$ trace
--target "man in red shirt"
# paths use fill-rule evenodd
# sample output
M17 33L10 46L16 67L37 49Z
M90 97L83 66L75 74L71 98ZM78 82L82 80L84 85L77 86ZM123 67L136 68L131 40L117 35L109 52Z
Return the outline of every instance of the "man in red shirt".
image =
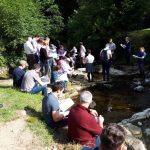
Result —
M75 142L78 143L79 143L85 147L96 148L98 148L100 143L99 135L101 134L103 126L104 118L100 115L99 117L98 115L96 111L97 110L89 109L89 107L92 102L92 94L88 91L83 91L80 95L80 104L78 104L72 107L72 108L70 111L68 118L68 136L70 140Z

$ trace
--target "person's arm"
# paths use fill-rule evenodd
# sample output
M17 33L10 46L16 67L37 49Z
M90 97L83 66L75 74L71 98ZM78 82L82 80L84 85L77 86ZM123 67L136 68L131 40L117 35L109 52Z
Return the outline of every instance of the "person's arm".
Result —
M69 114L69 111L63 112L56 111L52 111L52 117L55 123L56 122L60 121Z

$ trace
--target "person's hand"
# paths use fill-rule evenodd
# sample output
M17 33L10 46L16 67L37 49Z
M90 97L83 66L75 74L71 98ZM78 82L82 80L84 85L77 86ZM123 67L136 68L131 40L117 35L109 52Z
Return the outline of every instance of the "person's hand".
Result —
M104 118L100 115L98 118L98 122L100 127L103 128L103 126Z
M98 115L97 111L93 109L90 109L90 112L93 116L97 117Z

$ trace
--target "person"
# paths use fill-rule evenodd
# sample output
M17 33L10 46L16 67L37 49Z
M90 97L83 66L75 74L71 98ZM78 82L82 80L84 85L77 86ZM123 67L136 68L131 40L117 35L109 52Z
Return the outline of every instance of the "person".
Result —
M112 55L113 55L116 49L116 44L114 43L112 38L110 38L109 41L110 42L105 45L108 46L111 51Z
M40 65L38 64L34 64L34 68L32 70L28 70L25 74L22 81L21 88L22 91L34 94L38 93L42 91L43 96L44 95L47 95L47 89L46 85L50 83L48 82L42 82L40 77L38 73L40 72Z
M125 54L126 64L129 65L130 65L130 61L131 49L131 43L129 37L126 37L125 40L125 44L120 44L124 49L125 50Z
M65 56L67 52L65 50L63 45L60 45L60 48L58 50L58 56L61 56L59 57L64 56Z
M36 48L35 50L32 44L32 38L30 37L28 37L28 39L24 44L24 48L27 59L27 62L29 66L28 68L31 69L33 69L33 66L36 62L36 52L37 54Z
M111 61L112 55L111 51L107 45L106 46L102 51L101 49L100 55L100 59L102 63L102 67L103 81L105 81L107 79L108 82L110 77L108 76L110 76L109 73L110 68L111 64Z
M42 72L44 76L48 76L49 70L50 72L49 61L50 57L48 55L47 50L47 46L48 46L45 41L43 41L41 42L42 46L40 50L40 60L42 68ZM44 67L44 72L43 70Z
M83 65L86 52L85 45L84 47L83 42L80 42L80 59L81 67Z
M87 91L82 91L80 94L80 103L73 106L70 111L68 118L68 136L71 142L72 141L81 144L83 147L83 149L87 147L90 148L98 149L100 144L100 140L99 135L101 134L103 126L104 118L100 115L99 117L98 114L95 109L89 109L90 104L92 104L92 96L91 92Z
M134 55L132 56L138 60L138 64L140 75L140 76L145 78L145 60L147 53L146 55L145 48L144 47L140 47L139 52L138 51L137 55Z
M35 63L38 63L39 61L39 48L38 41L40 38L40 36L38 35L34 35L36 36L32 39L31 44L32 44L34 49L35 49L36 53L35 51Z
M109 124L104 127L100 137L101 137L101 142L100 149L98 150L122 150L122 145L125 140L125 133L126 135L124 128L119 125L118 125L114 123L111 123Z
M42 113L46 124L50 127L54 129L54 128L63 127L67 125L67 116L69 113L69 111L61 112L60 111L59 103L58 99L61 95L64 89L63 85L59 82L55 83L52 87L52 92L49 92L48 95L45 96L42 101ZM48 91L50 91L49 87L48 86Z
M77 49L74 45L73 49L70 50L70 56L71 64L73 68L76 68L76 57L78 54L77 53Z
M95 59L93 55L91 54L91 50L88 50L88 54L85 59L86 66L86 70L89 83L90 82L92 81L93 83L94 66L93 62L94 64L94 59Z
M14 69L13 74L13 85L15 88L19 88L20 89L21 88L21 84L25 73L24 69L27 67L28 67L28 65L26 61L22 60L19 61L19 66Z

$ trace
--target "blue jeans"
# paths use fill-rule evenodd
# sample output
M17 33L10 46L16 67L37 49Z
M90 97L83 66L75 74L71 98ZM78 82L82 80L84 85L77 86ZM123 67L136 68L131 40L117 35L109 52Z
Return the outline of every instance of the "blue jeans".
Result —
M98 136L96 136L95 147L93 148L87 147L89 146L85 146L81 149L84 150L99 150L99 149L101 142L100 137Z
M47 94L47 87L45 86L41 86L35 85L30 92L30 93L34 94L38 93L42 91L42 95L46 96Z

